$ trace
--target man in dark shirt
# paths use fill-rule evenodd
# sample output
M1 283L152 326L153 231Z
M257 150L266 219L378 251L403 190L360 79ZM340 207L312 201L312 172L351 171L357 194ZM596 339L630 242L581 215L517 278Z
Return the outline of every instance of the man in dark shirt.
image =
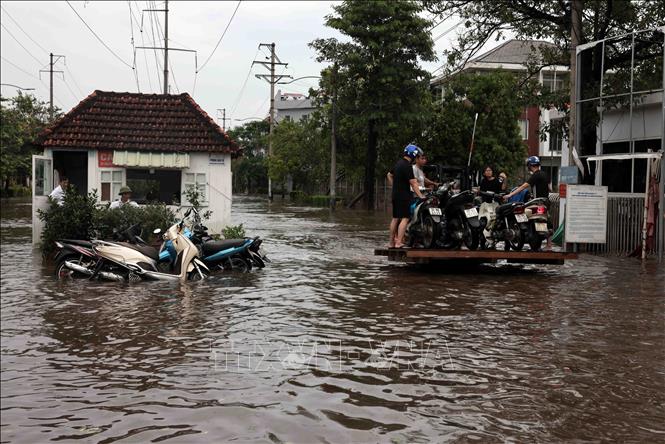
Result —
M551 187L550 186L550 178L545 172L541 170L540 163L540 159L536 156L532 156L527 159L527 166L530 172L532 173L528 180L508 194L503 198L506 200L531 186L533 198L548 198Z
M422 150L415 145L409 144L404 150L402 159L398 160L392 171L392 208L393 216L390 226L390 235L389 248L400 248L404 246L404 237L410 216L410 206L413 200L412 193L412 189L419 198L424 198L419 189L418 183L413 174L412 161L422 154Z

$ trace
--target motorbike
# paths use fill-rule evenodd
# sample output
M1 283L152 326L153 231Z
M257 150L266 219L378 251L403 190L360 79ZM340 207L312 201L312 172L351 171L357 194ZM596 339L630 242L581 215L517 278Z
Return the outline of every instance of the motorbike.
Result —
M199 248L203 262L212 270L231 270L243 272L248 272L255 266L263 269L268 259L261 247L262 241L260 237L236 239L214 240L208 233L208 229L203 225L197 209L192 208L194 215L194 222L191 230L185 228L184 234ZM173 264L177 256L172 243L167 241L164 248L160 251L159 258L160 263L166 263Z
M485 227L482 232L481 245L484 248L494 248L498 242L503 241L505 251L512 249L516 251L521 251L523 247L528 229L528 218L525 212L525 205L521 202L511 202L500 204L503 200L503 195L494 193L490 191L479 192L483 198L492 200L491 204L488 203L481 211L483 219L488 218Z
M481 231L479 235L480 239L480 248L485 249L493 247L494 242L488 242L488 239L492 240L492 231L496 222L496 210L502 200L504 194L500 194L489 191L480 191L479 195L481 199L478 210L479 214L479 222Z
M444 248L459 248L463 243L469 250L475 250L478 248L480 239L480 230L479 213L473 203L474 199L473 191L467 190L458 193L454 193L452 189L454 182L450 182L441 186L436 193L439 198L439 205L443 214L441 237Z
M74 279L81 278L89 278L87 274L78 272L71 269L66 266L65 262L70 262L86 268L93 267L98 258L92 248L91 241L63 239L55 242L57 252L55 255L55 275L57 279L65 279L70 278Z
M91 242L93 251L98 258L95 264L91 267L82 265L73 261L64 260L65 266L75 272L86 275L91 279L98 278L120 281L155 280L168 280L173 281L198 280L206 278L210 273L209 269L199 258L199 250L189 238L184 235L184 221L192 211L188 211L183 219L170 227L163 235L162 250L167 241L171 241L175 249L177 256L172 272L168 273L162 271L158 268L159 252L152 247L138 243L116 242L97 240ZM162 231L157 229L154 234L158 234Z
M439 199L435 193L425 193L425 199L419 199L413 202L410 207L411 219L407 227L407 244L411 247L421 244L423 248L433 248L440 237L440 230L442 215L442 211L439 207Z
M528 228L526 231L526 242L529 244L531 251L540 251L542 247L542 243L547 237L549 231L547 224L547 199L543 198L535 198L524 204L525 210L525 214L528 220Z

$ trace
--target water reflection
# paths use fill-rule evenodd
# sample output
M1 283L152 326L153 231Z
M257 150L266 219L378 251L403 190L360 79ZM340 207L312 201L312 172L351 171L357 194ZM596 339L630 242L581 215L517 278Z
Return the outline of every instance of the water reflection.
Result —
M243 197L234 204L235 223L243 223L251 234L263 236L272 264L250 274L222 275L200 283L170 286L159 283L58 283L30 250L29 205L2 202L2 442L21 442L80 439L88 442L141 441L201 442L224 441L257 442L426 442L446 440L516 441L585 439L655 441L662 437L665 399L662 365L665 360L663 270L651 262L645 274L635 260L588 257L561 267L486 266L440 270L393 265L371 255L372 248L385 242L386 215L293 207Z

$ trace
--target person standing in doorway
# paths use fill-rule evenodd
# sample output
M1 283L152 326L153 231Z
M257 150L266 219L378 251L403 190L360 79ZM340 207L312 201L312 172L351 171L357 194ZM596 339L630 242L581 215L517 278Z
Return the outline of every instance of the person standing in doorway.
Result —
M58 205L63 205L64 201L65 193L69 186L69 180L66 176L62 175L59 179L59 184L48 196L58 203Z
M134 207L138 207L138 204L135 202L130 200L132 191L128 186L124 186L120 188L119 194L121 197L117 200L111 203L110 209L115 209L120 208L125 205L129 205Z
M409 144L404 149L402 158L398 160L392 171L392 208L393 216L390 226L390 235L389 248L400 248L404 247L404 238L410 215L410 206L413 199L411 190L413 189L417 197L423 199L424 197L420 191L418 182L413 173L412 162L423 153L415 144Z

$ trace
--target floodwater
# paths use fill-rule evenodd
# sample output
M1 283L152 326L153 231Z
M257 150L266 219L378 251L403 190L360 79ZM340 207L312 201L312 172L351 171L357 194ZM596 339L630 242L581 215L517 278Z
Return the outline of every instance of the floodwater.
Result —
M243 223L249 235L260 235L273 262L265 269L242 275L226 274L188 285L55 282L51 271L30 248L30 204L2 201L1 260L1 442L152 442L195 443L228 442L305 443L475 441L557 441L570 440L663 442L665 437L665 270L653 260L643 268L637 260L584 256L563 266L488 266L439 272L392 264L372 255L372 248L386 244L386 215L288 206L249 198L235 198L234 223Z

